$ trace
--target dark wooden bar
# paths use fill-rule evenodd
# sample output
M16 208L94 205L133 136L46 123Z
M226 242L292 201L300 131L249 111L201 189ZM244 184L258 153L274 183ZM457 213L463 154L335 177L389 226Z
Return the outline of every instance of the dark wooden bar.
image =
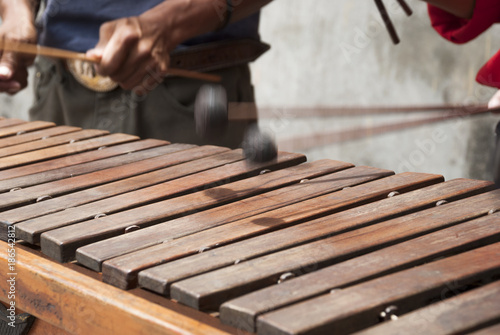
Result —
M0 272L0 301L11 305L9 278L15 276L15 304L18 312L25 312L37 317L32 331L59 334L300 334L497 334L500 328L500 192L491 181L464 179L445 180L441 175L409 172L402 173L327 159L307 163L303 154L280 152L275 160L259 164L246 161L242 151L214 146L197 146L55 125L50 123L0 119L0 240L0 261L2 269L14 268Z

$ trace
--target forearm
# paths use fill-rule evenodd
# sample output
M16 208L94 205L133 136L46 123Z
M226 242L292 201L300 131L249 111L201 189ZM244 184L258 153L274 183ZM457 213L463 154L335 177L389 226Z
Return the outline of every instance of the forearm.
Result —
M0 16L2 20L0 27L0 38L5 39L14 40L32 43L36 42L37 33L35 26L35 18L38 7L38 1L30 0L0 0Z
M2 20L0 27L0 41L6 40L21 41L31 43L35 43L37 34L34 22L36 13L39 3L31 0L0 0L0 16ZM0 50L0 92L6 92L10 94L14 94L27 86L27 80L28 74L27 67L33 62L34 56L28 56Z
M33 0L0 0L0 16L4 22L5 21L13 20L17 21L19 25L28 23L30 24L34 24L34 21L39 4L39 1Z
M256 12L261 8L267 4L271 2L271 0L232 0L232 5L233 10L232 11L231 22L235 22L244 18ZM226 9L226 1L222 0L219 0L219 3L222 3L223 8Z
M227 0L165 0L150 10L136 17L129 17L107 22L101 25L99 41L95 48L87 52L87 56L100 60L97 70L101 75L108 76L119 84L125 89L135 89L150 74L148 70L154 69L159 75L166 75L170 62L170 53L181 43L193 37L220 29L227 23L236 21L256 12L272 0L232 0L228 10Z
M453 0L423 0L458 17L463 18L471 18L474 10L476 0L459 0L461 1Z
M272 1L270 0L232 0L232 6L229 8L230 14L227 12L227 0L166 0L151 10L143 14L147 18L147 22L155 22L159 25L158 29L162 29L168 32L170 39L168 43L171 49L186 40L204 33L215 31L221 27L225 22L229 14L232 23L244 18L256 12L262 7Z

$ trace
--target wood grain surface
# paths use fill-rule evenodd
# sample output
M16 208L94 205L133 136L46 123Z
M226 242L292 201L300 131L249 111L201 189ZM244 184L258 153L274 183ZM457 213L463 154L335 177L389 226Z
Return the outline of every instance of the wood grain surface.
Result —
M498 334L500 322L500 192L491 181L460 179L445 181L441 175L409 172L402 173L327 159L307 163L304 154L279 151L278 158L261 164L247 161L242 150L207 145L199 146L151 139L143 141L136 136L62 126L46 122L0 118L0 239L10 240L11 246L0 241L0 267L6 269L15 261L15 272L0 271L0 301L8 304L9 276L15 276L16 307L39 318L34 333L89 334L341 334ZM13 238L17 244L12 255Z
M251 216L246 216L230 222L217 214L216 218L208 216L208 220L194 220L193 230L187 236L186 229L186 224L183 224L183 231L181 236L172 236L165 238L163 243L112 259L103 263L103 276L105 280L122 287L127 283L135 283L138 271L169 261L196 253L205 248L214 248L303 222L336 211L341 211L352 206L356 203L360 205L366 201L374 201L387 195L391 190L408 187L409 183L427 183L440 180L440 176L432 175L415 175L409 174L404 176L400 175L384 178L379 181L371 182L380 187L371 187L366 184L346 189L340 199L337 192L295 203L289 204ZM339 178L340 185L330 187L334 190L340 190L349 185L349 179L353 180L356 185L360 181L355 179L364 175L356 173L354 178ZM162 228L155 231L171 232L170 224L166 223ZM385 172L372 170L365 174L370 176ZM371 191L363 192L358 192L359 188ZM234 217L234 206L229 214ZM252 205L251 199L244 204ZM242 203L237 208L244 208ZM245 213L246 209L238 212ZM332 180L338 180L334 176Z

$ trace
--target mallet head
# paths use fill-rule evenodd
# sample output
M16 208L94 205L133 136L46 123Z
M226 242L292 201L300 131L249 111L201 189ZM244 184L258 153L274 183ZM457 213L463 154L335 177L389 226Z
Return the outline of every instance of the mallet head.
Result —
M263 133L259 128L257 124L250 126L245 135L242 145L245 157L249 161L259 163L267 162L276 159L277 155L277 147L275 142L269 134Z
M194 109L194 114L196 129L196 133L203 138L212 138L221 136L226 132L228 121L228 108L227 95L225 89L220 85L206 84L201 87L198 92L196 97Z

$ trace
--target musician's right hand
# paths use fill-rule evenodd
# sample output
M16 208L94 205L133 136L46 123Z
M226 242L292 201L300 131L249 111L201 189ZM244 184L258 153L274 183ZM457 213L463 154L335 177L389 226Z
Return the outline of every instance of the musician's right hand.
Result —
M15 94L27 86L28 80L28 72L27 68L33 63L34 56L23 55L11 52L3 52L0 48L0 92L5 92L9 94ZM22 42L35 43L37 39L37 33L33 22L29 19L23 20L19 16L15 17L11 15L5 17L0 28L0 44L7 42Z

